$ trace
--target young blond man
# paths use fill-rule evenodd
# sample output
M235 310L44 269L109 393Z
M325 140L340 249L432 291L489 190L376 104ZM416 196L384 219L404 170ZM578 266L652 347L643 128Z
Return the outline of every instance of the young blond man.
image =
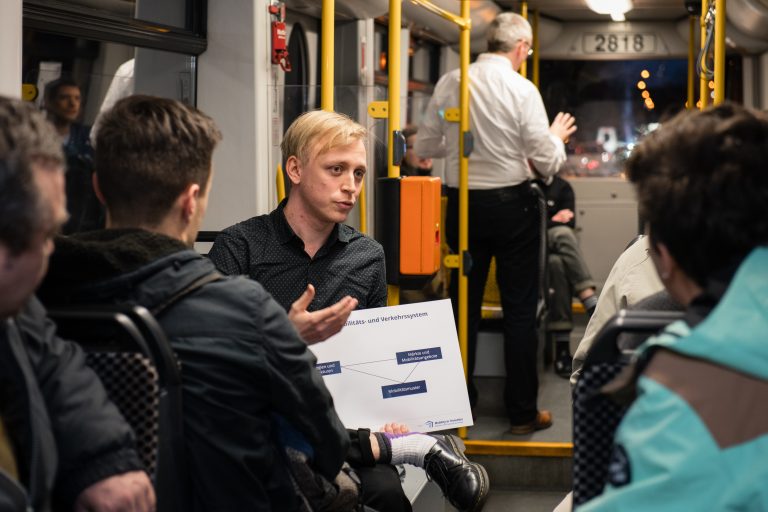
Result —
M286 162L285 169L291 183L290 195L270 214L252 218L224 230L217 239L209 255L220 270L229 274L244 274L261 283L288 312L289 317L307 343L321 342L342 328L352 310L386 306L386 281L383 250L380 244L344 223L359 197L366 171L366 129L346 116L335 112L313 111L301 115L287 130L281 146ZM406 463L425 468L452 504L461 511L480 510L487 496L489 480L483 467L466 459L453 438L403 432L400 426L390 426L384 434L374 433L371 443L365 429L349 431L351 444L347 459L361 476L364 503L378 510L392 512L412 510L402 488L394 464Z

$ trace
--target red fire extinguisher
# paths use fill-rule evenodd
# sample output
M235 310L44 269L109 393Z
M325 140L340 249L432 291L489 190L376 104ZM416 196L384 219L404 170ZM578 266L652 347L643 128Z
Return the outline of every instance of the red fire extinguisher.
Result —
M268 7L269 13L273 15L276 19L272 21L271 25L272 47L272 64L279 64L282 70L289 73L292 69L287 48L287 35L286 26L284 21L285 17L285 6L283 2L278 2Z

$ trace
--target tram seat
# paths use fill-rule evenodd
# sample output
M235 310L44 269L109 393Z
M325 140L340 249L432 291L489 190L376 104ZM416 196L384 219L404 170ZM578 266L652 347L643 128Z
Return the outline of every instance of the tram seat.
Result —
M139 306L105 306L100 305L52 310L48 313L57 324L59 335L78 343L85 349L87 363L99 376L110 398L134 430L139 455L152 478L156 491L158 512L180 512L186 510L185 497L186 482L183 426L181 381L179 365L163 331L149 311Z
M600 392L601 388L616 377L629 362L633 352L620 350L618 340L620 334L629 332L654 334L670 323L683 317L683 313L676 311L633 311L622 310L611 318L599 333L586 359L581 376L574 390L573 405L573 503L575 508L603 492L615 431L628 406L616 402Z

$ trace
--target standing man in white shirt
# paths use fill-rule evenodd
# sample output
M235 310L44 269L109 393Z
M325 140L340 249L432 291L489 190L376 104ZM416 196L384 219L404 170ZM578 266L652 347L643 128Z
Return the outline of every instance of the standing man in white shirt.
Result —
M502 13L495 18L487 33L488 49L469 68L470 86L470 126L474 139L474 148L469 158L469 249L472 259L469 281L468 311L469 375L474 369L476 340L481 314L481 304L491 258L496 257L498 282L504 314L505 365L506 369L505 402L513 434L527 434L552 426L551 413L537 408L538 380L536 359L537 345L535 321L540 232L538 206L528 181L530 161L539 174L546 178L556 173L566 159L564 141L576 131L575 120L570 114L558 113L550 127L540 93L533 84L516 72L531 52L532 31L528 21L515 13ZM445 121L443 111L459 105L459 69L443 76L438 83L418 133L415 150L420 157L445 157L448 200L446 230L448 243L455 253L458 248L458 211L459 125ZM457 279L451 279L452 304L457 308ZM477 399L477 392L470 378L470 398L474 406Z

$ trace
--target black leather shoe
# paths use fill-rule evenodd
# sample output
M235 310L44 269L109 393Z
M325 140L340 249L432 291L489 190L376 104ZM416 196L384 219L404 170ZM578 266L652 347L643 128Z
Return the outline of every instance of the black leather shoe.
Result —
M461 512L474 512L482 510L489 491L489 480L486 470L482 465L470 461L464 454L464 444L458 437L451 435L435 435L437 442L425 457L424 468L429 478L437 483L444 495L453 506Z
M572 357L569 353L565 352L558 355L554 363L554 367L555 373L559 376L563 378L569 379L572 373Z

